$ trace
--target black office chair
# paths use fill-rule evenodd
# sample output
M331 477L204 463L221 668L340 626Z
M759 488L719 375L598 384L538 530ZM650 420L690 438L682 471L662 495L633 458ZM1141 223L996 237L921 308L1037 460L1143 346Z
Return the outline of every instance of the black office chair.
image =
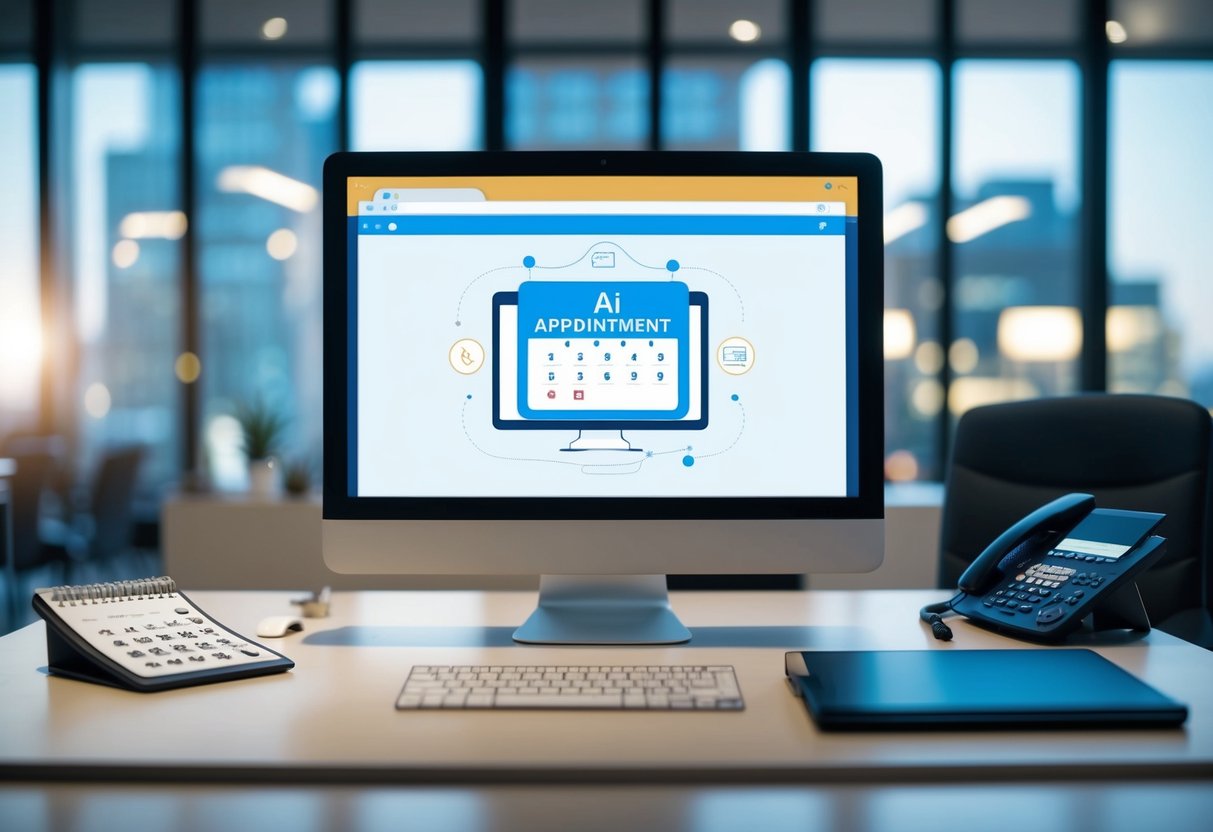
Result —
M958 423L947 481L942 520L938 586L954 588L961 573L1002 530L1035 508L1064 493L1078 491L1094 494L1099 507L1162 512L1168 515L1157 532L1168 539L1168 553L1136 581L1152 623L1161 629L1213 650L1213 489L1213 426L1208 410L1189 400L1153 396L1089 394L985 406L968 411Z

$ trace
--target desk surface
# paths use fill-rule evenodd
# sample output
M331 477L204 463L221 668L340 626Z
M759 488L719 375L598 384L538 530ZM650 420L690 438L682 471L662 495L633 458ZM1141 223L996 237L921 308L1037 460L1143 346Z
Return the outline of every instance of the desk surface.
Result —
M938 592L675 593L672 605L695 635L689 645L649 648L520 646L509 635L535 604L535 594L466 592L334 593L331 618L307 620L307 632L274 642L298 666L287 674L151 694L139 694L46 675L44 628L41 621L0 639L0 684L6 705L0 711L0 778L212 782L440 783L531 782L838 783L1010 781L1213 778L1213 654L1161 633L1087 645L1192 709L1186 726L1170 730L884 733L853 735L820 733L783 681L783 651L790 649L936 649L1017 648L1023 645L957 621L952 644L937 643L915 616L920 605L940 598ZM734 664L748 708L742 712L396 712L392 705L411 664ZM211 616L248 635L265 615L289 612L292 593L188 592Z

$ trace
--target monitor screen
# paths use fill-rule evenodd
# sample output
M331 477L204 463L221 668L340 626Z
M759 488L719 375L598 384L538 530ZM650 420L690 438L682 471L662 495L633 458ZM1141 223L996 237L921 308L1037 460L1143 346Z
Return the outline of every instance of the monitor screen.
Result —
M882 184L879 161L866 154L695 152L451 153L337 153L324 172L324 558L336 572L542 576L540 598L587 599L600 612L603 592L586 590L588 578L646 582L609 588L604 595L627 600L608 637L652 641L647 623L631 629L637 599L665 597L664 575L869 571L883 560ZM601 642L578 625L545 626L519 640L546 640L553 629L579 633L571 640ZM659 628L665 641L688 637L680 626Z
M878 482L863 483L865 421L880 424L879 406L863 379L859 231L861 187L858 170L811 174L787 165L774 174L630 172L625 154L615 154L624 170L584 175L491 170L399 173L388 168L347 173L341 183L344 371L332 395L344 412L341 502L381 508L383 516L527 516L664 517L799 517L814 506L860 517Z

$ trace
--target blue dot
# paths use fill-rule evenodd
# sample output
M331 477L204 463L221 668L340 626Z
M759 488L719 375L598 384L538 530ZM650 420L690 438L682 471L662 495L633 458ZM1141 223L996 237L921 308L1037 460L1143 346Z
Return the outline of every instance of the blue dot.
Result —
M688 468L693 466L695 461L693 456L687 455L682 458L683 465Z
M570 346L570 341L566 340L564 343L565 346L568 347Z
M601 343L597 340L596 339L593 343L593 346L598 347L600 344Z
M737 401L739 400L739 396L737 394L733 394L731 397L732 402L733 401Z
M466 398L469 400L473 399L472 398L472 395L470 394L468 394Z
M828 182L826 182L824 186L826 190L828 190L832 189L832 183Z
M679 261L672 259L667 262L667 269L671 272L675 272L679 270L680 266Z
M626 347L626 341L621 341L620 343L621 347Z
M650 340L648 343L648 344L650 347L654 346L654 341Z
M527 269L534 267L536 261L534 257L528 255L523 258L523 264Z

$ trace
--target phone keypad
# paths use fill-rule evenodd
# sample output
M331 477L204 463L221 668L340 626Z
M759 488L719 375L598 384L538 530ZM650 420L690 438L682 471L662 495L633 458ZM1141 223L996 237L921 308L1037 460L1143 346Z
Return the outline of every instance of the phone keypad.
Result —
M1076 569L1051 564L1037 563L1027 568L983 600L983 605L1010 617L1033 613L1062 601L1060 588L1078 574Z

